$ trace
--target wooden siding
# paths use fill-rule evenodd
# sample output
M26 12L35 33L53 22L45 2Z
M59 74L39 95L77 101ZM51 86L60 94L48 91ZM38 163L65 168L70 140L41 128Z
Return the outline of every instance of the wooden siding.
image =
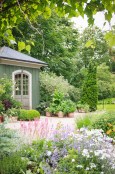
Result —
M39 85L39 75L40 69L31 68L18 66L6 65L0 64L0 78L2 78L5 73L8 77L9 78L11 79L12 77L12 72L16 71L17 70L25 70L31 73L32 75L32 108L35 109L39 103L40 98L40 94L39 90L40 92Z

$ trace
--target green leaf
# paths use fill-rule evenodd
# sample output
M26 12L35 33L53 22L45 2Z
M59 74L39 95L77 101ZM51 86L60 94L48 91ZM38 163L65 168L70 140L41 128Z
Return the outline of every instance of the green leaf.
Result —
M46 18L46 19L50 17L51 15L51 9L48 7L46 7L43 14L44 18Z
M109 43L107 44L111 47L115 46L115 35L111 30L109 33L108 31L105 35L105 40Z
M25 49L29 52L30 52L31 48L30 44L29 46L28 44Z
M15 15L12 19L15 24L17 20L17 17Z
M112 17L112 14L108 12L108 14L106 11L105 15L105 19L108 21L110 21Z
M94 40L88 40L85 45L86 48L92 47L90 48L95 48L95 44Z
M20 51L24 49L25 49L25 43L24 42L20 42L19 40L18 45L18 50Z

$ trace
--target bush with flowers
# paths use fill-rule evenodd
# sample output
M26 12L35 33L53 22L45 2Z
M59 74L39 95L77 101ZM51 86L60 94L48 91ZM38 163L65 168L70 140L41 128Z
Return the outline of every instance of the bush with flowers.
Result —
M75 131L74 129L67 126L66 127L62 126L64 125L58 124L57 128L50 134L46 135L47 139L44 137L46 139L38 139L40 140L34 142L26 147L21 151L20 152L20 156L27 160L28 161L27 166L27 171L21 173L25 174L29 173L30 174L64 174L68 173L73 174L114 174L115 172L115 149L114 145L115 143L114 139L107 136L106 136L102 130L94 129L96 130L89 130L85 128L81 128L80 130Z
M90 129L101 129L109 136L113 138L115 138L115 112L113 111L111 112L107 112L100 114L89 114L91 115L87 114L85 117L77 119L76 120L76 127L79 129L83 127L86 127Z

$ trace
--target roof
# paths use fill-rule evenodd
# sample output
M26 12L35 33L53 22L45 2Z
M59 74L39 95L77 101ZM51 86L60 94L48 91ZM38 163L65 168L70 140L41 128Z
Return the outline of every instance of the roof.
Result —
M32 57L17 51L5 46L4 46L0 48L0 58L2 58L10 60L22 61L32 63L44 65L46 65L48 64L44 62Z

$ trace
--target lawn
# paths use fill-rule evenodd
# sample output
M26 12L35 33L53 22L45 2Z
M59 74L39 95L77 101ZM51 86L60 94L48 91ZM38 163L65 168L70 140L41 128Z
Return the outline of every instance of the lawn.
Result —
M102 105L98 105L97 108L99 110L104 110L102 109L109 111L115 111L115 104L104 104L104 106Z

